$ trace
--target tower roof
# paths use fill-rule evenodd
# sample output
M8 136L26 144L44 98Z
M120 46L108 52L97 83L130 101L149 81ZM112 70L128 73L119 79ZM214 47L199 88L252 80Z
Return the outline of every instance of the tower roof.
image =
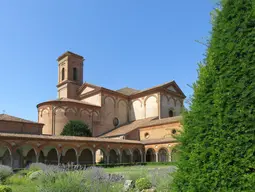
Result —
M66 52L62 54L62 55L58 57L57 61L61 60L62 59L67 56L72 56L77 57L81 59L85 59L83 57L79 55L69 51L66 51Z

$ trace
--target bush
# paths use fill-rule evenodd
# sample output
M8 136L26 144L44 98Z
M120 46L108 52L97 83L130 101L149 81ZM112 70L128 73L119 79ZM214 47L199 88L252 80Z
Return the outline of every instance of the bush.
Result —
M10 187L2 185L0 185L0 192L12 192L12 189Z
M13 173L12 168L8 166L2 165L0 165L0 181L3 181L4 180Z
M139 178L138 180L137 178L135 185L137 189L141 190L145 189L149 189L153 186L152 185L148 178Z
M38 179L39 176L43 174L43 171L41 170L33 172L29 175L28 175L30 180L33 180Z
M64 127L62 133L61 131L61 135L66 136L80 136L91 137L92 135L92 134L88 126L88 125L81 121L76 120L72 120L68 122Z
M43 170L47 169L47 165L43 163L33 163L29 166L29 170L35 172L33 171Z

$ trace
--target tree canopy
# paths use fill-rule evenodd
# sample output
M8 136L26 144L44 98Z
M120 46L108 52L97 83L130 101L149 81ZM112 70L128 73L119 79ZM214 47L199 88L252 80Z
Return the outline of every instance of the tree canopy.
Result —
M214 19L211 37L209 41L205 59L203 63L199 65L199 76L197 81L193 84L194 93L189 111L184 112L183 128L183 132L178 139L181 143L179 149L181 153L180 160L178 163L178 170L174 178L173 191L183 192L190 191L198 192L215 191L254 191L255 171L255 86L255 0L224 0L221 4L221 9L217 10L217 15Z
M88 125L81 121L76 120L72 120L68 122L64 127L63 132L62 130L61 135L66 136L82 136L91 137L92 135L92 134L88 126Z

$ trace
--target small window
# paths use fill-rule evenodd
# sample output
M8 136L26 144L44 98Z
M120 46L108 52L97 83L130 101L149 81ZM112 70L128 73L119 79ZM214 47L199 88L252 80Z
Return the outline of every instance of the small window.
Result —
M76 81L77 81L78 77L77 79L77 68L73 68L73 80Z
M144 136L147 140L150 136L150 135L147 131L144 135Z
M119 125L119 121L118 118L115 117L113 120L113 124L115 127Z
M172 134L176 134L177 130L176 132L176 129L172 129L171 133L172 131Z
M169 110L169 117L173 117L174 115L172 110Z
M62 81L65 79L65 70L66 69L62 68L62 79L61 77Z

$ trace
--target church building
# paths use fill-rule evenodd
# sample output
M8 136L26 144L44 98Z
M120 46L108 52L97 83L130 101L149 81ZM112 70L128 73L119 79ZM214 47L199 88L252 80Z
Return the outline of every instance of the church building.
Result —
M85 82L83 82L83 73L84 57L68 51L58 58L58 81L57 85L58 97L56 100L45 101L37 105L38 111L38 123L29 123L36 126L36 131L18 132L12 133L8 127L12 121L6 122L6 120L0 119L0 163L5 154L9 155L13 166L16 157L16 167L24 164L24 159L29 159L33 162L48 162L63 163L63 157L67 163L68 159L80 164L84 162L96 163L98 155L104 155L103 159L107 163L137 162L156 161L173 161L174 146L178 143L174 137L181 128L181 113L185 96L174 80L160 85L143 90L138 90L133 88L125 87L118 90L113 90ZM70 120L79 120L85 122L89 127L92 133L93 138L69 137L60 136L64 127ZM81 159L80 157L86 148L88 154ZM49 153L53 150L53 156L48 157ZM115 151L111 155L111 150ZM99 148L102 152L98 153ZM1 125L4 121L4 126Z

